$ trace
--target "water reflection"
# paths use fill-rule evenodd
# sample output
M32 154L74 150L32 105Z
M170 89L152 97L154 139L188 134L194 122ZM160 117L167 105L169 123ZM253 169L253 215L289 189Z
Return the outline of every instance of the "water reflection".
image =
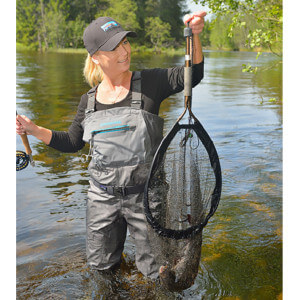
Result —
M219 153L223 174L223 192L218 210L204 230L201 265L194 286L181 294L176 294L161 290L159 286L142 278L135 267L133 244L130 236L125 246L125 257L120 270L110 279L97 278L85 267L85 202L88 185L87 164L80 161L80 155L87 152L87 147L75 154L64 154L48 147L30 136L36 168L29 167L17 173L17 294L19 299L104 299L162 299L217 299L227 297L245 299L275 299L281 295L282 287L282 201L282 145L281 141L282 127L282 106L279 101L272 103L267 100L271 98L281 99L281 64L269 71L266 67L275 61L270 55L264 54L258 63L266 69L256 75L241 72L242 64L255 64L255 53L223 52L205 52L205 77L200 85L193 89L193 110L213 140ZM85 54L40 54L27 52L17 54L17 108L19 113L25 113L40 125L56 130L67 130L75 114L81 96L89 87L83 82L82 71ZM133 70L148 67L165 67L182 64L184 59L180 57L157 56L133 56ZM161 105L161 114L165 119L165 132L169 129L183 110L183 95L179 94L171 97ZM17 137L17 149L23 150L21 139Z

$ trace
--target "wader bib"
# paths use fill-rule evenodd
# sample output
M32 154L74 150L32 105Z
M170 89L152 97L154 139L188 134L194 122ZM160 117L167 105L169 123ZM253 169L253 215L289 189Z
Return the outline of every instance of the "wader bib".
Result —
M83 140L90 143L90 150L91 160L89 166L89 172L91 177L87 203L87 259L90 266L99 270L107 269L117 264L120 260L126 238L127 226L136 246L136 266L146 276L155 279L158 275L158 266L155 262L148 238L146 221L143 209L143 190L153 157L162 139L163 119L158 116L145 111L141 109L141 77L140 72L134 72L132 76L132 98L131 107L123 107L113 108L101 111L94 111L95 103L95 87L88 92L88 101L85 118L82 124L84 131Z

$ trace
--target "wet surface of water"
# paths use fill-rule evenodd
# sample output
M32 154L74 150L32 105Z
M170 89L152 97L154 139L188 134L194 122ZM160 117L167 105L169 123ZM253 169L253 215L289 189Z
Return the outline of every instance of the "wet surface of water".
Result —
M17 173L17 299L221 299L227 297L238 299L275 299L281 295L282 289L282 108L281 102L268 102L270 98L281 99L281 67L262 71L257 75L242 73L242 64L255 63L255 53L219 52L205 52L205 77L200 85L193 89L193 110L196 115L214 142L219 154L223 176L222 197L217 211L203 232L202 256L199 271L194 286L180 294L165 291L155 284L141 277L134 264L134 246L129 236L124 249L125 259L115 277L95 278L86 267L85 248L85 204L88 185L87 165L80 161L80 155L87 152L87 147L75 154L63 154L44 145L36 139L29 136L36 164ZM82 70L85 56L78 54L57 54L17 53L17 109L20 114L25 114L39 125L56 130L67 130L75 114L81 95L89 89L83 81ZM135 56L132 60L132 69L181 65L183 57ZM183 94L178 94L171 97L162 104L160 114L165 120L166 133L183 110ZM261 65L266 68L273 63L273 57L264 53L259 60ZM21 139L17 136L17 150L24 150Z

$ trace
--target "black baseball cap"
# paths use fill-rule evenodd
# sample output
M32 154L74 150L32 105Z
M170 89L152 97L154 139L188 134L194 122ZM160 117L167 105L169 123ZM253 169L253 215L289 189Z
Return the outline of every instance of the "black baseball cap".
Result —
M91 23L88 26L85 30L83 35L83 39L85 47L91 56L99 50L104 51L112 51L122 40L126 36L135 37L138 35L132 31L125 31L119 23L113 19L109 17L99 17Z

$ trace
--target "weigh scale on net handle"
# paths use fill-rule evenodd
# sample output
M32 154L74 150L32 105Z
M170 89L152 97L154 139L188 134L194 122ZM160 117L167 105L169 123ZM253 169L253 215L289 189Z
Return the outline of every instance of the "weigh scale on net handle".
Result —
M34 160L33 160L31 147L30 147L28 139L27 134L20 135L21 138L24 146L25 148L25 152L23 151L17 150L16 153L16 171L19 171L25 169L28 165L30 161L31 166L35 166ZM17 113L16 113L17 115L19 114Z

